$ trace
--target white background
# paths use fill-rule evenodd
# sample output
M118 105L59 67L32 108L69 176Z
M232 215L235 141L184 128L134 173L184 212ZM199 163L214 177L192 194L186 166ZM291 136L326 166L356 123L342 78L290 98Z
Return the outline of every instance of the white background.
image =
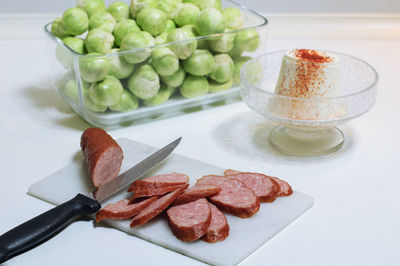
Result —
M236 1L260 12L280 12L278 13L290 12L356 12L387 13L400 12L400 1L396 0L313 0L267 0L236 0ZM39 13L48 12L59 12L71 6L76 1L72 0L0 0L0 13L18 13L35 12Z

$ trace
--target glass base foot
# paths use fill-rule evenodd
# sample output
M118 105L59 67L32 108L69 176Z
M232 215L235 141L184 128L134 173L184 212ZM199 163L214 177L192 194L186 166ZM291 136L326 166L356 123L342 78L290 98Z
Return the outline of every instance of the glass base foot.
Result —
M282 126L278 126L271 131L269 138L274 147L278 149L278 150L287 154L299 156L314 156L328 154L337 151L343 146L344 140L344 135L342 131L337 128L321 129L316 130L314 129L305 129L293 128Z

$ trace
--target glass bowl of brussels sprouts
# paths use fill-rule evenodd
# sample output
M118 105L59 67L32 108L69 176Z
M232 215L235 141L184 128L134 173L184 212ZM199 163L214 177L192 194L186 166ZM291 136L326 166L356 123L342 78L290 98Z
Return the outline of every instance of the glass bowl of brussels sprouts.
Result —
M45 25L45 31L48 36L48 50L53 68L53 78L55 87L60 95L72 108L78 114L91 124L101 127L112 127L167 117L200 109L211 108L219 104L240 100L239 84L241 66L250 59L265 52L267 19L257 13L229 0L132 0L128 2L116 1L107 5L103 0L78 0L75 6L68 9L58 18Z

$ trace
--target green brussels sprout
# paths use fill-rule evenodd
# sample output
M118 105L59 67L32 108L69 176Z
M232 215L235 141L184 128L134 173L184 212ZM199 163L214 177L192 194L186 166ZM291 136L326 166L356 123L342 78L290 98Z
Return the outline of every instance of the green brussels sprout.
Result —
M183 97L188 98L192 98L196 97L201 96L208 93L209 88L209 84L206 77L200 76L202 77L198 76L187 75L181 87L180 88L180 92Z
M148 7L140 11L138 15L137 16L137 23L142 29L142 30L147 32L154 36L161 34L164 30L166 26L167 18L166 14L162 11L156 8Z
M139 102L136 96L133 95L130 91L124 90L118 103L114 105L110 105L109 108L113 111L123 112L130 111L137 109L139 106Z
M168 19L166 23L165 30L164 28L164 33L167 33L174 29L176 29L176 25L174 21L170 19Z
M195 21L200 12L199 8L195 5L190 3L185 3L180 5L180 6L175 14L174 19L175 23L179 26L182 26L190 24L194 24Z
M215 63L215 61L213 55L207 50L198 49L182 63L186 72L191 74L192 75L197 76L201 76L209 74L213 70Z
M239 85L240 83L240 72L242 65L251 59L251 57L247 56L241 56L233 59L235 66L235 67L233 75L233 82L235 85Z
M190 31L186 29L182 28L178 28L169 32L168 35L167 42L184 41L175 44L171 44L169 47L177 56L180 59L185 59L187 58L196 50L197 46L197 40L183 41L184 40L190 39L195 37L193 33Z
M257 30L253 29L248 29L250 30L239 31L241 32L236 33L234 43L234 48L240 50L238 51L247 52L252 52L256 51L259 46L260 42L259 34L258 34Z
M205 38L201 39L197 39L197 49L209 49L208 42L208 38ZM191 31L195 37L196 37L200 36L196 30L194 26L195 25L189 24L186 25L181 28Z
M159 105L167 101L171 95L171 92L173 92L173 88L170 88L164 85L162 85L159 90L155 96L149 99L143 101L143 104L147 106L154 106Z
M202 10L195 20L195 24L194 24L197 32L202 36L207 35L215 34L224 32L225 28L225 26L223 20L223 16L222 14L218 9L214 8L207 8L203 10Z
M80 38L76 37L66 37L62 40L65 45L66 45L74 51L79 54L85 54L85 49L84 40Z
M149 46L151 46L155 45L155 40L153 36L149 33L145 31L140 32L142 33L143 37L145 37L145 38L149 44Z
M79 102L79 90L75 79L71 79L66 83L64 88L63 90L64 94L74 102L77 103Z
M234 72L234 67L235 69L234 63L230 56L226 54L219 54L214 56L215 61L215 65L212 71L209 75L210 78L217 82L222 83L229 81L232 77Z
M94 82L102 80L107 76L111 67L111 63L109 61L108 57L101 57L99 53L90 53L84 56L80 57L79 58L79 64L80 72L82 79L88 82Z
M183 0L184 3L192 3L196 5L201 10L211 7L215 8L219 10L222 10L222 7L221 0Z
M218 92L226 90L232 87L233 83L233 79L231 79L226 82L223 83L219 83L212 80L209 80L209 92L213 93L214 92Z
M90 96L93 101L98 104L107 106L114 105L118 103L124 90L121 83L118 79L113 76L107 75L103 80L93 83L90 87Z
M231 33L230 34L228 29L225 29L225 33L223 35L214 37L208 40L208 46L210 50L216 53L226 53L233 49L234 44L235 34Z
M66 32L70 35L74 35L74 36L83 34L84 32L88 30L89 20L87 14L83 9L74 7L76 8L70 8L66 10L63 14L61 21L62 25Z
M182 2L178 0L158 0L160 1L156 1L156 4L153 6L161 10L166 14L168 18L174 18L175 13L178 8L178 5Z
M77 6L81 8L86 11L87 15L90 17L94 12L99 11L103 11L107 9L103 0L78 0Z
M155 37L155 45L158 45L167 43L168 33L169 32L165 32Z
M145 32L131 32L127 34L126 35L122 41L120 50L122 51L126 51L134 49L143 48L149 46L154 45L147 37ZM137 51L130 52L123 55L125 60L129 63L139 63L143 62L148 58L149 58L151 53L151 49L147 48L146 49Z
M243 52L234 45L230 51L228 53L231 58L236 58L241 56Z
M162 81L169 87L171 87L175 88L181 86L185 78L186 74L186 73L180 65L179 68L176 72L169 76L161 76Z
M128 82L128 88L134 95L140 99L145 100L149 99L155 96L159 90L160 86L159 76L153 68L153 67L147 64L143 64L133 74L130 78Z
M225 8L222 12L225 25L229 28L234 29L239 29L243 27L244 19L242 12L237 8L233 7L227 7L229 8Z
M137 26L135 20L129 19L126 20L124 20L118 23L117 24L114 29L113 34L115 38L115 43L119 46L120 46L122 41L125 36L126 35L131 32L138 32L142 30Z
M108 74L117 78L120 79L128 78L133 72L134 70L134 65L127 62L123 59L121 55L117 54L108 56L111 66ZM117 49L113 49L112 48L111 53L117 53L121 50Z
M120 22L124 20L129 19L130 14L129 13L129 7L126 3L119 1L115 1L108 6L107 10L114 18L116 22Z
M105 31L101 29L94 29L89 31L87 37L86 35L85 43L86 49L87 49L89 53L93 53L108 54L111 50L113 46L114 42L114 36L109 32Z
M163 76L167 76L171 75L177 71L179 67L179 60L175 54L170 49L166 47L161 47L163 48L158 48L153 50L151 54L152 58L152 64L159 75Z
M157 1L159 0L131 0L130 11L131 16L132 18L136 18L136 17L141 10L147 7L154 7L157 5Z
M62 39L68 36L69 36L69 34L65 28L61 20L61 18L56 18L53 22L51 28L51 33L57 37Z
M90 96L90 90L88 89L86 90L84 90L84 105L87 110L95 112L104 112L107 110L107 106L105 105L100 104L93 101Z
M112 15L109 12L105 11L98 11L93 13L89 20L89 28L90 30L95 29L101 29L108 32L112 33L116 25L116 21Z

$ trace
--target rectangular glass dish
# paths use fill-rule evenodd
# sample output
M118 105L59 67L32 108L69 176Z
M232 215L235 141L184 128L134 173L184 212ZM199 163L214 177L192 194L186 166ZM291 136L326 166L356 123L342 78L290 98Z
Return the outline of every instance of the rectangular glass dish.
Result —
M203 36L156 45L103 55L83 55L77 53L64 44L62 40L58 38L51 33L52 22L46 24L44 29L47 34L47 48L52 69L52 78L54 86L59 94L71 107L75 112L92 125L105 128L123 126L150 121L208 108L235 101L240 100L239 83L237 76L233 84L228 89L209 91L205 94L189 98L181 96L180 85L174 89L172 95L164 102L155 106L151 101L139 100L139 106L136 110L120 111L111 110L110 106L99 106L93 103L90 93L91 88L101 80L91 81L92 73L88 73L85 63L93 59L108 60L112 62L120 62L129 57L140 57L162 47L174 47L179 49L195 42L209 48L210 42L228 39L234 40L232 49L227 52L235 63L236 75L240 69L235 60L240 57L254 57L265 52L268 22L265 17L230 0L222 0L222 8L233 7L240 9L244 18L243 27L237 30L226 31L222 33ZM258 38L257 45L246 51L235 52L235 37L247 33L252 36ZM131 76L119 78L124 90L129 91L129 82ZM147 58L147 61L135 64L133 74L144 63L151 64ZM159 81L162 87L165 79L160 75ZM209 49L213 55L222 53ZM181 68L184 60L179 59ZM208 81L212 82L208 76L204 76ZM251 39L247 40L251 44Z

